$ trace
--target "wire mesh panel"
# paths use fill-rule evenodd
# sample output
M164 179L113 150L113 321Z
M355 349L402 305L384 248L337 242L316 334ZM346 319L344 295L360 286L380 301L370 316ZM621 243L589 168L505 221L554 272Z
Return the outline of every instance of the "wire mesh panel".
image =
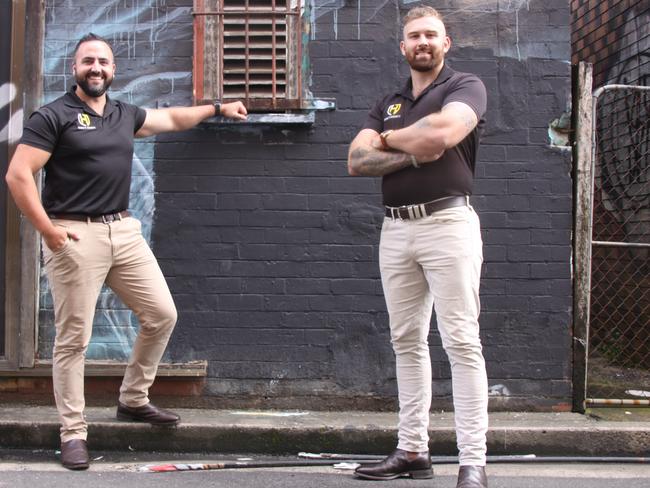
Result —
M650 112L650 87L611 85L598 90L595 95L594 168L591 284L591 300L589 330L589 352L587 374L587 400L610 399L612 404L650 399Z

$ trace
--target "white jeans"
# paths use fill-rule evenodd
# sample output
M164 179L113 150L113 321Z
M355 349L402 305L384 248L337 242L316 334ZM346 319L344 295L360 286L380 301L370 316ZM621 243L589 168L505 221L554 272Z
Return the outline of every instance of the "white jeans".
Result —
M428 336L433 305L436 314L439 333L451 366L454 408L459 461L461 465L485 465L486 447L486 434L488 426L487 401L487 377L479 334L479 285L482 260L482 245L479 219L471 206L462 206L439 211L426 218L410 220L385 219L382 227L379 258L383 289L390 318L391 339L396 358L397 378L400 408L399 419L398 448L409 451L422 452L428 450L428 431L432 376Z

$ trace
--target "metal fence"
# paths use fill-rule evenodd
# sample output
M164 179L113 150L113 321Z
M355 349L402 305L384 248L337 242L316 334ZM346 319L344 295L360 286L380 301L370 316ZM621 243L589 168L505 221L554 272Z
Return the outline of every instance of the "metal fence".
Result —
M593 160L591 266L591 294L589 320L586 403L591 406L614 404L650 404L650 120L650 86L607 85L594 92L593 119Z

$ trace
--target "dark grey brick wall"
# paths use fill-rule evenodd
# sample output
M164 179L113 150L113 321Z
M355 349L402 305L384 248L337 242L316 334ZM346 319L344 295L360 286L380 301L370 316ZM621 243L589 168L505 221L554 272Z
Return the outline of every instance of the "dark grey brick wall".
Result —
M151 241L171 288L179 310L179 321L166 358L175 361L208 359L209 375L204 394L219 401L237 397L243 405L254 403L302 407L353 406L393 407L395 402L394 364L377 262L377 250L382 217L379 179L347 177L347 148L379 94L400 87L407 72L397 46L401 31L398 17L411 3L393 0L369 7L352 1L313 2L309 53L312 92L316 98L336 98L336 111L316 113L316 122L309 127L271 126L205 126L182 133L159 136L151 144L155 208ZM473 203L482 219L485 261L483 272L481 325L494 408L563 408L571 399L571 205L570 152L549 147L548 124L567 108L569 93L569 13L567 1L524 2L482 2L480 7L464 1L438 2L454 41L448 60L455 69L476 72L489 90L488 124L480 155ZM151 43L143 41L121 54L117 67L155 72L191 71L191 17L187 11L167 21L179 42L168 37L155 43L155 66L151 66ZM434 326L430 337L434 376L434 407L448 407L450 394L449 369ZM180 104L191 103L191 85L181 76L172 85L161 82L146 85L148 100L165 99ZM176 0L152 4L150 14L163 24L172 12L192 2ZM51 0L60 18L73 7ZM121 2L114 7L118 19L130 9Z

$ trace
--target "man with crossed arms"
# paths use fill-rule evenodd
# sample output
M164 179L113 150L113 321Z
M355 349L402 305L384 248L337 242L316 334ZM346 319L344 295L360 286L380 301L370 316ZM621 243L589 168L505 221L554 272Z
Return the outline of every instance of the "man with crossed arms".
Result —
M486 93L483 83L474 75L454 71L445 64L444 58L451 45L441 16L432 7L417 7L406 13L400 49L410 67L410 78L402 89L383 98L370 112L363 128L351 143L348 161L349 173L354 176L381 176L386 216L382 226L379 256L381 276L390 321L391 339L395 354L400 405L397 449L380 463L358 467L355 475L366 479L385 480L400 477L431 478L433 474L428 448L428 430L432 375L428 336L433 305L440 335L451 366L455 417L460 468L456 488L486 488L487 382L486 371L479 334L479 284L482 261L482 245L479 220L469 202L483 116L486 109Z

